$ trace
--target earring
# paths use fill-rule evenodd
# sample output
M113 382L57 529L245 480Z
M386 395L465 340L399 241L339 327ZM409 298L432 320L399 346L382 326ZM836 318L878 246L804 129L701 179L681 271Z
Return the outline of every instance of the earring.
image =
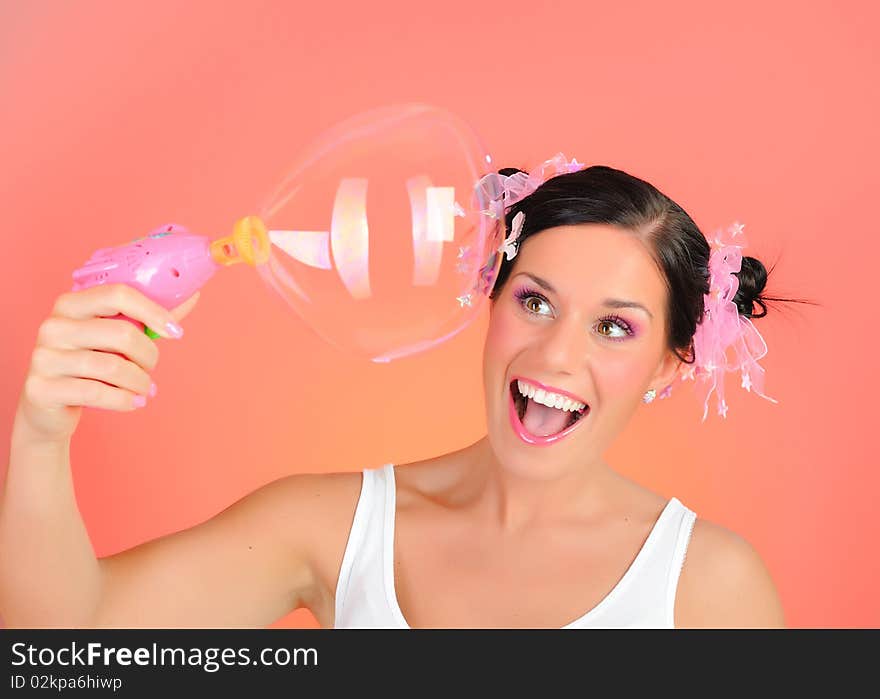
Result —
M652 388L645 393L643 397L643 402L648 403L652 402L656 396L656 390Z

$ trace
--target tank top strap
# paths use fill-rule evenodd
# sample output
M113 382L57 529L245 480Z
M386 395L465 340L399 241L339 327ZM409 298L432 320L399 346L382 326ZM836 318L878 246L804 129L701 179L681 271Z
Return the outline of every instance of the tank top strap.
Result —
M334 628L344 628L383 625L387 614L382 608L384 582L383 558L386 545L386 524L388 504L387 492L389 471L394 466L389 463L381 467L364 469L361 473L362 477L361 487L342 561L336 587Z
M677 585L690 534L696 515L676 497L671 497L650 532L642 547L629 567L615 586L596 606L563 628L670 628L674 627L673 610Z
M667 575L665 608L667 617L666 621L669 628L674 628L674 606L678 584L685 560L688 547L697 516L695 512L675 498L677 509L676 515L671 526L675 532L675 537Z

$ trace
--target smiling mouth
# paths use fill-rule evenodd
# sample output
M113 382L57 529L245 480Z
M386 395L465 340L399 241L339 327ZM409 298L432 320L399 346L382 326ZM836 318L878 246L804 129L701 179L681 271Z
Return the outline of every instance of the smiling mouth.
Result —
M522 422L531 399L521 394L518 388L517 381L515 380L509 384L509 388L520 422ZM572 411L568 411L568 417L562 429L565 430L572 426L588 414L591 406L587 405L580 410Z

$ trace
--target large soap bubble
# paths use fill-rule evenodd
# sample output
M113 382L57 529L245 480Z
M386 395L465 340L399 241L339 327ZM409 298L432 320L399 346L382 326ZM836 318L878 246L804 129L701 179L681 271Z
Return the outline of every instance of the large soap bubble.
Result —
M465 122L445 110L417 103L371 110L344 122L324 134L305 151L259 213L272 245L268 263L257 268L265 281L324 339L339 348L382 363L432 348L463 330L478 314L490 291L500 264L499 248L504 236L500 191L486 175L494 171L492 160Z

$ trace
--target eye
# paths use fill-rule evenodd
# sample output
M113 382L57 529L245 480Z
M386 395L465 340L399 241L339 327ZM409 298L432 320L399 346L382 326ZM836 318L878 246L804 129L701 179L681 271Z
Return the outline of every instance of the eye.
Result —
M549 301L544 296L537 292L531 290L527 288L516 290L515 296L520 306L530 313L537 315L546 315L539 311L542 305L550 307Z
M540 310L541 304L550 306L547 301L538 296L533 295L526 297L523 305L529 310L535 313L540 314Z
M599 327L616 327L621 331L616 335L608 335L600 331L600 334L610 339L617 340L622 339L633 334L633 330L625 320L617 316L612 316L601 319L599 322Z

